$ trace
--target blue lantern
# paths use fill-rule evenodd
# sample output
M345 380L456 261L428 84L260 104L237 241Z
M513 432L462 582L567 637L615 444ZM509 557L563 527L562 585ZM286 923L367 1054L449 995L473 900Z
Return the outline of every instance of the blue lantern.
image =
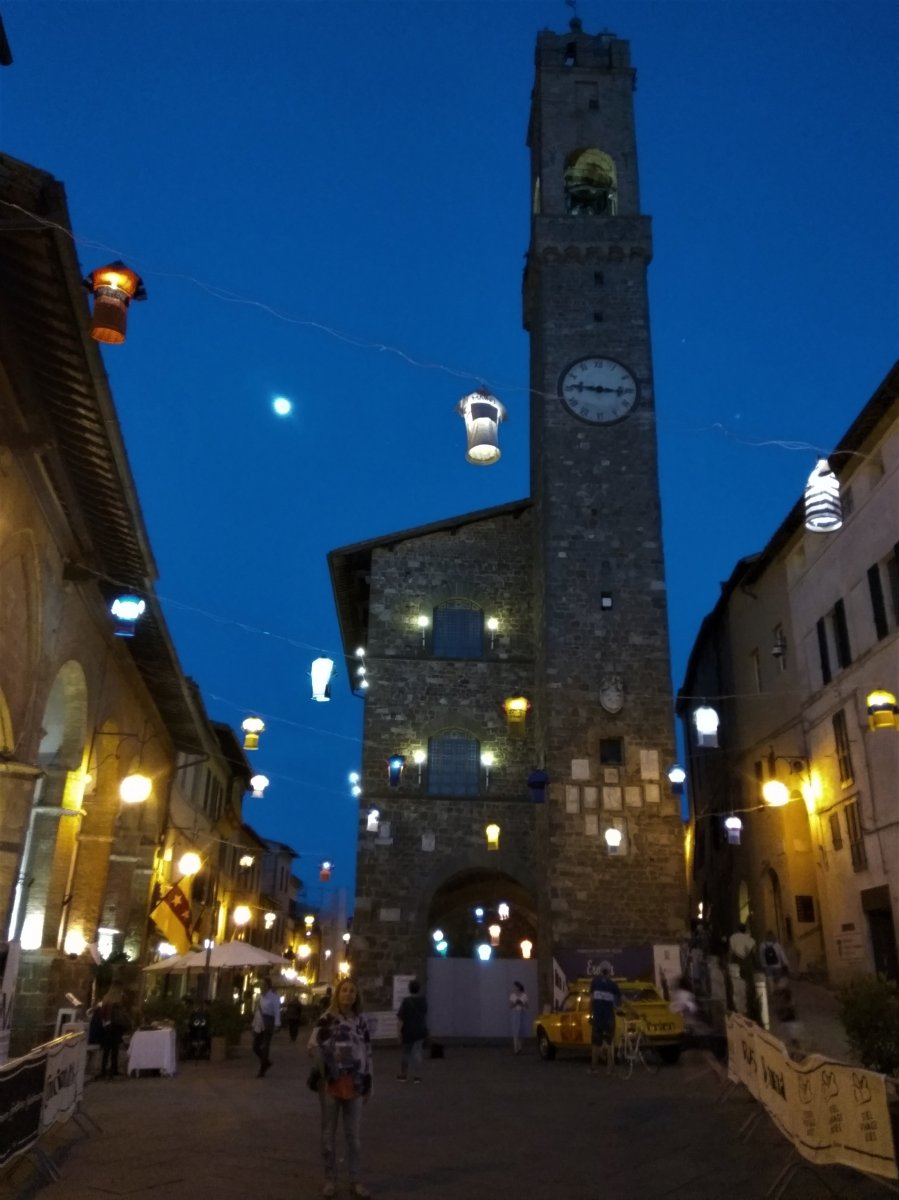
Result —
M406 760L404 755L393 754L388 761L388 783L391 788L397 788L399 787Z

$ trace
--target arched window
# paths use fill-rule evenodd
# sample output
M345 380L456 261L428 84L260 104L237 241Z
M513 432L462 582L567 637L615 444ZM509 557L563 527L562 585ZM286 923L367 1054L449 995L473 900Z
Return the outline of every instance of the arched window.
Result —
M463 729L449 729L429 739L427 777L427 790L430 795L463 796L478 795L480 790L480 765L479 742Z
M481 658L483 653L483 610L471 602L460 599L451 599L438 606L434 611L432 643L432 653L434 657L451 658Z
M617 173L614 161L607 153L594 148L585 148L573 151L566 160L564 181L569 213L591 215L615 215L617 211Z

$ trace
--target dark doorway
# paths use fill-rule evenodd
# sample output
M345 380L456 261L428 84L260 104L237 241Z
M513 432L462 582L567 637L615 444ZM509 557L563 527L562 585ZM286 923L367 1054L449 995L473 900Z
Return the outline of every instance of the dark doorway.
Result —
M888 886L861 891L861 896L863 908L868 922L875 968L876 973L899 983L899 955L897 949L896 937Z

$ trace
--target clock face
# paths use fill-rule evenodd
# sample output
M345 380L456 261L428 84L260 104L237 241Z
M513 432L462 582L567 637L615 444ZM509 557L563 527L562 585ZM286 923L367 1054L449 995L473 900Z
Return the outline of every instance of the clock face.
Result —
M611 423L622 419L630 413L636 403L638 396L636 380L626 368L614 360L600 357L587 357L576 362L566 370L561 379L560 390L562 401L573 415L590 423L601 424Z

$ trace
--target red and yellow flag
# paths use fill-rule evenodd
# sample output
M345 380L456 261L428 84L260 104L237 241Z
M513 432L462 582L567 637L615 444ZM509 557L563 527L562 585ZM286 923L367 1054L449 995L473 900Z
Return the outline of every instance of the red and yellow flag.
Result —
M178 953L184 953L190 948L191 940L191 904L177 883L165 895L151 913L151 918L166 938L176 949Z

